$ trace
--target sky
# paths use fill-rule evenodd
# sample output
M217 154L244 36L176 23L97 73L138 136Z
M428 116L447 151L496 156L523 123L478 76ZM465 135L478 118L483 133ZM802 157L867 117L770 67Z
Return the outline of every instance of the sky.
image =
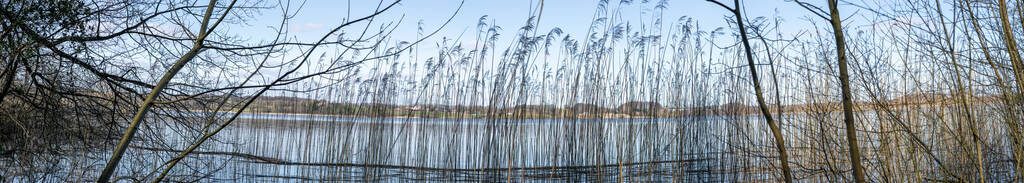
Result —
M391 37L397 40L415 40L417 24L422 20L424 29L428 32L441 26L451 15L456 14L451 23L441 32L425 42L432 43L443 38L453 38L463 34L465 38L473 33L480 17L486 15L489 20L504 28L503 35L513 35L518 28L524 25L527 18L532 15L531 8L536 8L538 1L534 0L404 0L391 10L381 15L379 20L402 20L399 28ZM345 17L361 17L370 14L381 1L369 0L309 0L304 2L298 1L292 2L294 8L300 4L302 8L287 27L299 40L315 40L335 26L342 23ZM564 32L574 36L585 34L591 22L599 0L546 0L538 31L545 32L555 27L561 28ZM754 0L742 1L747 18L779 16L783 22L782 32L795 32L808 26L806 19L811 19L809 12L789 0ZM725 27L728 11L707 1L699 0L673 1L669 0L663 16L666 21L673 21L683 16L691 17L699 23L704 30L711 30L718 27ZM255 33L252 39L264 39L271 38L268 26L274 26L279 22L280 10L268 10L255 17L253 22L238 28ZM649 19L654 2L644 6L639 0L621 10L625 20L636 23L641 21L641 17ZM461 2L463 8L456 12ZM503 36L506 43L510 36ZM823 5L825 2L812 2ZM618 4L617 0L609 4ZM724 2L731 6L731 1ZM385 5L392 1L385 1ZM665 26L672 25L667 22Z
M403 0L397 5L376 18L375 26L388 22L398 23L398 27L391 36L392 40L412 41L418 39L417 32L418 22L422 21L425 34L435 30L453 15L452 21L437 34L421 43L418 49L419 53L436 53L437 48L436 43L443 39L452 39L462 36L463 44L472 44L477 24L481 17L486 15L488 21L503 27L501 39L497 41L498 47L502 49L512 41L519 27L523 26L528 18L536 13L530 11L537 8L539 0ZM290 6L294 12L296 7L301 7L287 27L293 38L304 42L314 42L334 27L344 23L346 17L359 18L371 14L379 4L386 6L394 1L360 0L311 0L303 1L293 0ZM543 34L555 27L577 39L586 34L599 4L599 0L548 0L544 2L538 32ZM809 22L814 21L818 22L818 26L827 26L827 24L790 0L742 0L743 12L748 20L758 17L777 17L781 19L780 31L785 36L812 29ZM681 17L690 17L698 23L701 31L710 31L720 27L727 27L727 22L732 20L731 13L715 4L703 0L669 1L663 12L665 30ZM281 15L278 9L261 10L244 24L235 24L228 28L234 31L243 31L249 40L255 42L266 42L274 37L274 26L278 25ZM622 6L620 10L622 19L636 25L651 19L655 2L645 4L636 0L632 5ZM841 3L840 10L849 10L841 13L845 17L853 17L855 7ZM358 32L362 29L362 24L346 31L351 33ZM824 8L825 0L815 0L810 2ZM611 0L609 8L618 8L619 1ZM724 1L727 5L732 6L732 1ZM327 56L332 54L330 50L324 52ZM729 35L718 39L731 39ZM843 21L849 24L857 21ZM729 34L732 29L725 29Z

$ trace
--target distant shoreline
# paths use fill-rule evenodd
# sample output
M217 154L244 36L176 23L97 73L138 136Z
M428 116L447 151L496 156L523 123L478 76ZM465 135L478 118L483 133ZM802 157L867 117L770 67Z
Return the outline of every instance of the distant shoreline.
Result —
M376 118L380 117L387 118L410 119L488 119L485 114L479 117L473 117L465 114L463 117L451 116L429 117L415 116L405 116L401 115L391 116L377 116L355 115L333 114L302 113L292 113L270 112L254 112L246 111L241 114L252 115L269 115L292 116L330 117L366 118ZM590 115L572 118L566 117L544 116L539 117L535 116L494 116L493 119L642 119L665 118L689 117L687 116L661 116L657 117L651 116L632 116L616 113L610 113L602 117L594 117ZM230 111L221 111L221 113L228 112L232 112Z
M671 112L663 113L656 116L644 115L632 115L621 113L609 112L600 114L600 116L593 114L579 114L573 117L562 115L551 115L530 113L517 115L509 114L491 115L491 116L480 114L463 114L451 115L452 112L436 112L426 115L393 115L385 116L363 115L340 114L306 113L270 112L244 111L240 114L251 115L267 115L290 116L324 117L365 118L385 118L408 119L641 119L664 118L673 118L717 116L744 115L762 115L752 106L743 106L745 107L734 108L733 114L721 113L724 109L709 109L708 115L691 115L688 111L682 114ZM783 114L789 115L798 114L809 114L807 108L829 106L838 104L826 103L821 104L811 104L793 105L785 106ZM888 107L892 110L906 110L912 108L930 108L946 106L952 106L948 104L911 104L907 105L893 105ZM863 104L855 111L869 111L874 110L876 104ZM777 108L772 107L769 109L772 114L778 114ZM228 114L234 113L236 111L220 111L217 113ZM838 108L833 108L831 112L839 112ZM987 104L983 102L981 104Z

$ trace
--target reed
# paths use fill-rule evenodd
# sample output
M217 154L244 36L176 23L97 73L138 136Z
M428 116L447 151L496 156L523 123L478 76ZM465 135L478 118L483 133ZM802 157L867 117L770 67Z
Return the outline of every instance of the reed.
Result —
M1024 162L1020 55L1021 1L942 1L910 0L893 2L791 2L807 10L808 19L789 22L778 16L747 13L741 0L728 7L725 27L708 27L692 17L662 17L679 5L661 1L598 1L582 34L572 34L578 28L548 26L549 11L558 11L535 1L517 27L503 27L488 15L474 19L476 24L460 34L447 25L456 19L454 14L440 26L427 26L422 19L415 30L398 29L405 21L380 18L400 2L380 1L372 13L340 22L314 41L295 40L287 28L303 5L297 2L258 4L219 2L135 10L158 2L128 4L65 16L89 18L81 26L142 21L140 25L182 23L182 30L167 32L145 26L101 29L98 36L81 28L41 23L53 18L34 15L28 3L3 3L3 48L0 105L0 146L0 181L107 181L210 181L295 182L303 181L572 182L1015 182L1024 179ZM282 15L270 38L262 43L232 39L233 33L211 28L207 32L188 29L207 17L212 23L245 24L247 15L276 10ZM135 74L144 68L114 69L140 58L159 60L165 71L192 47L201 48L157 89L156 79ZM122 160L106 163L121 136L126 137ZM392 36L397 31L416 31L415 40L400 40ZM132 9L129 19L109 14ZM782 30L795 22L807 26L797 30ZM191 11L208 12L202 15L177 14ZM123 133L134 125L137 134Z

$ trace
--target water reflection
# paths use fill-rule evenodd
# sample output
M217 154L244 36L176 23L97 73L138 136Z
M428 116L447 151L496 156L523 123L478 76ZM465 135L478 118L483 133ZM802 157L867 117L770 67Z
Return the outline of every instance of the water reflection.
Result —
M216 170L199 171L186 169L177 172L209 172L208 180L265 181L362 181L366 180L391 182L418 181L626 181L667 181L685 179L704 181L727 181L738 177L724 176L734 163L720 161L713 163L704 160L725 158L736 155L727 152L728 134L716 134L729 126L721 122L725 117L686 118L550 119L434 119L412 118L370 118L326 116L266 114L247 114L237 122L218 135L218 141L202 147L199 153L187 159L187 163L215 165ZM179 150L189 143L171 125L164 129L165 141L180 145Z

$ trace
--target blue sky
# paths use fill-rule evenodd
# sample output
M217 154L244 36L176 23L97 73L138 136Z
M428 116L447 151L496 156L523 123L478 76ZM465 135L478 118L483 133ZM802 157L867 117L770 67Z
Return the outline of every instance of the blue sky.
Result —
M469 0L465 1L447 0L404 0L397 6L378 17L373 28L387 22L402 20L391 37L392 41L411 41L417 39L417 23L422 20L426 33L436 29L455 13L461 2L462 7L449 24L436 35L421 43L418 52L428 54L413 62L422 62L437 49L436 43L444 38L451 39L462 35L463 44L473 44L477 22L484 15L488 16L488 22L492 21L503 28L501 39L497 42L498 49L504 49L507 44L511 42L518 28L524 25L527 18L534 14L530 12L531 8L536 8L538 0L504 1ZM301 4L302 8L289 23L290 39L297 39L302 42L314 42L334 27L343 23L346 17L357 18L369 15L380 2L386 5L394 1L388 0L382 2L374 0L310 0L292 2L292 9ZM599 2L598 0L546 0L538 31L543 34L555 27L561 28L564 33L578 39L587 33ZM807 10L790 1L784 0L751 0L743 2L745 17L749 20L758 17L778 17L782 20L780 30L785 38L790 38L793 33L813 30L808 20L816 22L820 28L827 28L827 23L815 16ZM662 30L669 28L681 16L690 17L698 23L701 31L708 31L727 26L726 22L732 20L728 11L712 3L702 0L688 0L684 1L669 1L663 15L664 22ZM281 16L279 9L262 10L243 25L236 24L226 29L245 32L242 36L252 42L264 42L274 38L272 26L277 26ZM637 1L630 5L620 7L621 21L629 22L633 25L646 24L651 18L655 2L645 4ZM844 17L853 17L844 21L847 25L863 25L864 21L858 22L858 16L848 16L859 13L857 7L841 4L840 9ZM331 49L321 49L312 56L323 54L331 57L338 56ZM733 41L730 35L716 38L716 42L724 43ZM362 30L363 24L346 30L350 35ZM619 1L613 0L608 7L613 10L618 7ZM825 0L816 0L810 2L824 8ZM300 52L288 52L286 58L293 58ZM856 0L860 4L876 4L877 2L866 2ZM732 29L724 29L727 34L732 34ZM318 68L313 65L306 68ZM731 1L724 2L731 6ZM423 74L417 72L407 74ZM473 45L462 45L468 47Z
M461 34L472 35L479 17L486 15L498 25L504 28L503 35L513 35L517 28L523 26L525 21L531 14L529 10L539 2L535 0L502 1L498 0L467 0L452 22L442 32L426 42L431 44L442 37L456 37ZM380 1L370 0L307 0L302 5L302 9L288 27L295 37L302 40L315 40L335 26L341 24L345 16L360 17L370 14ZM421 20L428 31L436 28L455 12L461 1L451 0L405 0L382 16L380 20L390 21L403 19L399 28L391 37L398 40L415 40L417 23ZM576 37L585 34L598 4L598 0L549 0L544 3L544 10L538 30L545 32L554 27L559 27L565 32ZM754 0L744 2L746 16L750 18L761 16L779 16L784 20L782 32L795 32L807 26L806 20L813 14L789 1L779 0ZM728 12L712 3L701 0L687 0L685 1L669 1L664 16L665 21L673 21L682 16L692 17L699 22L703 30L711 30L718 27L724 27ZM269 39L269 29L265 27L276 25L280 15L279 10L266 10L246 27L237 27L253 33L253 39ZM626 21L637 22L641 21L641 16L649 17L643 9L650 9L654 5L643 5L638 1L621 10ZM302 1L295 1L293 5L299 5ZM823 5L825 2L812 2ZM616 0L609 4L618 4ZM731 5L731 0L725 3Z

